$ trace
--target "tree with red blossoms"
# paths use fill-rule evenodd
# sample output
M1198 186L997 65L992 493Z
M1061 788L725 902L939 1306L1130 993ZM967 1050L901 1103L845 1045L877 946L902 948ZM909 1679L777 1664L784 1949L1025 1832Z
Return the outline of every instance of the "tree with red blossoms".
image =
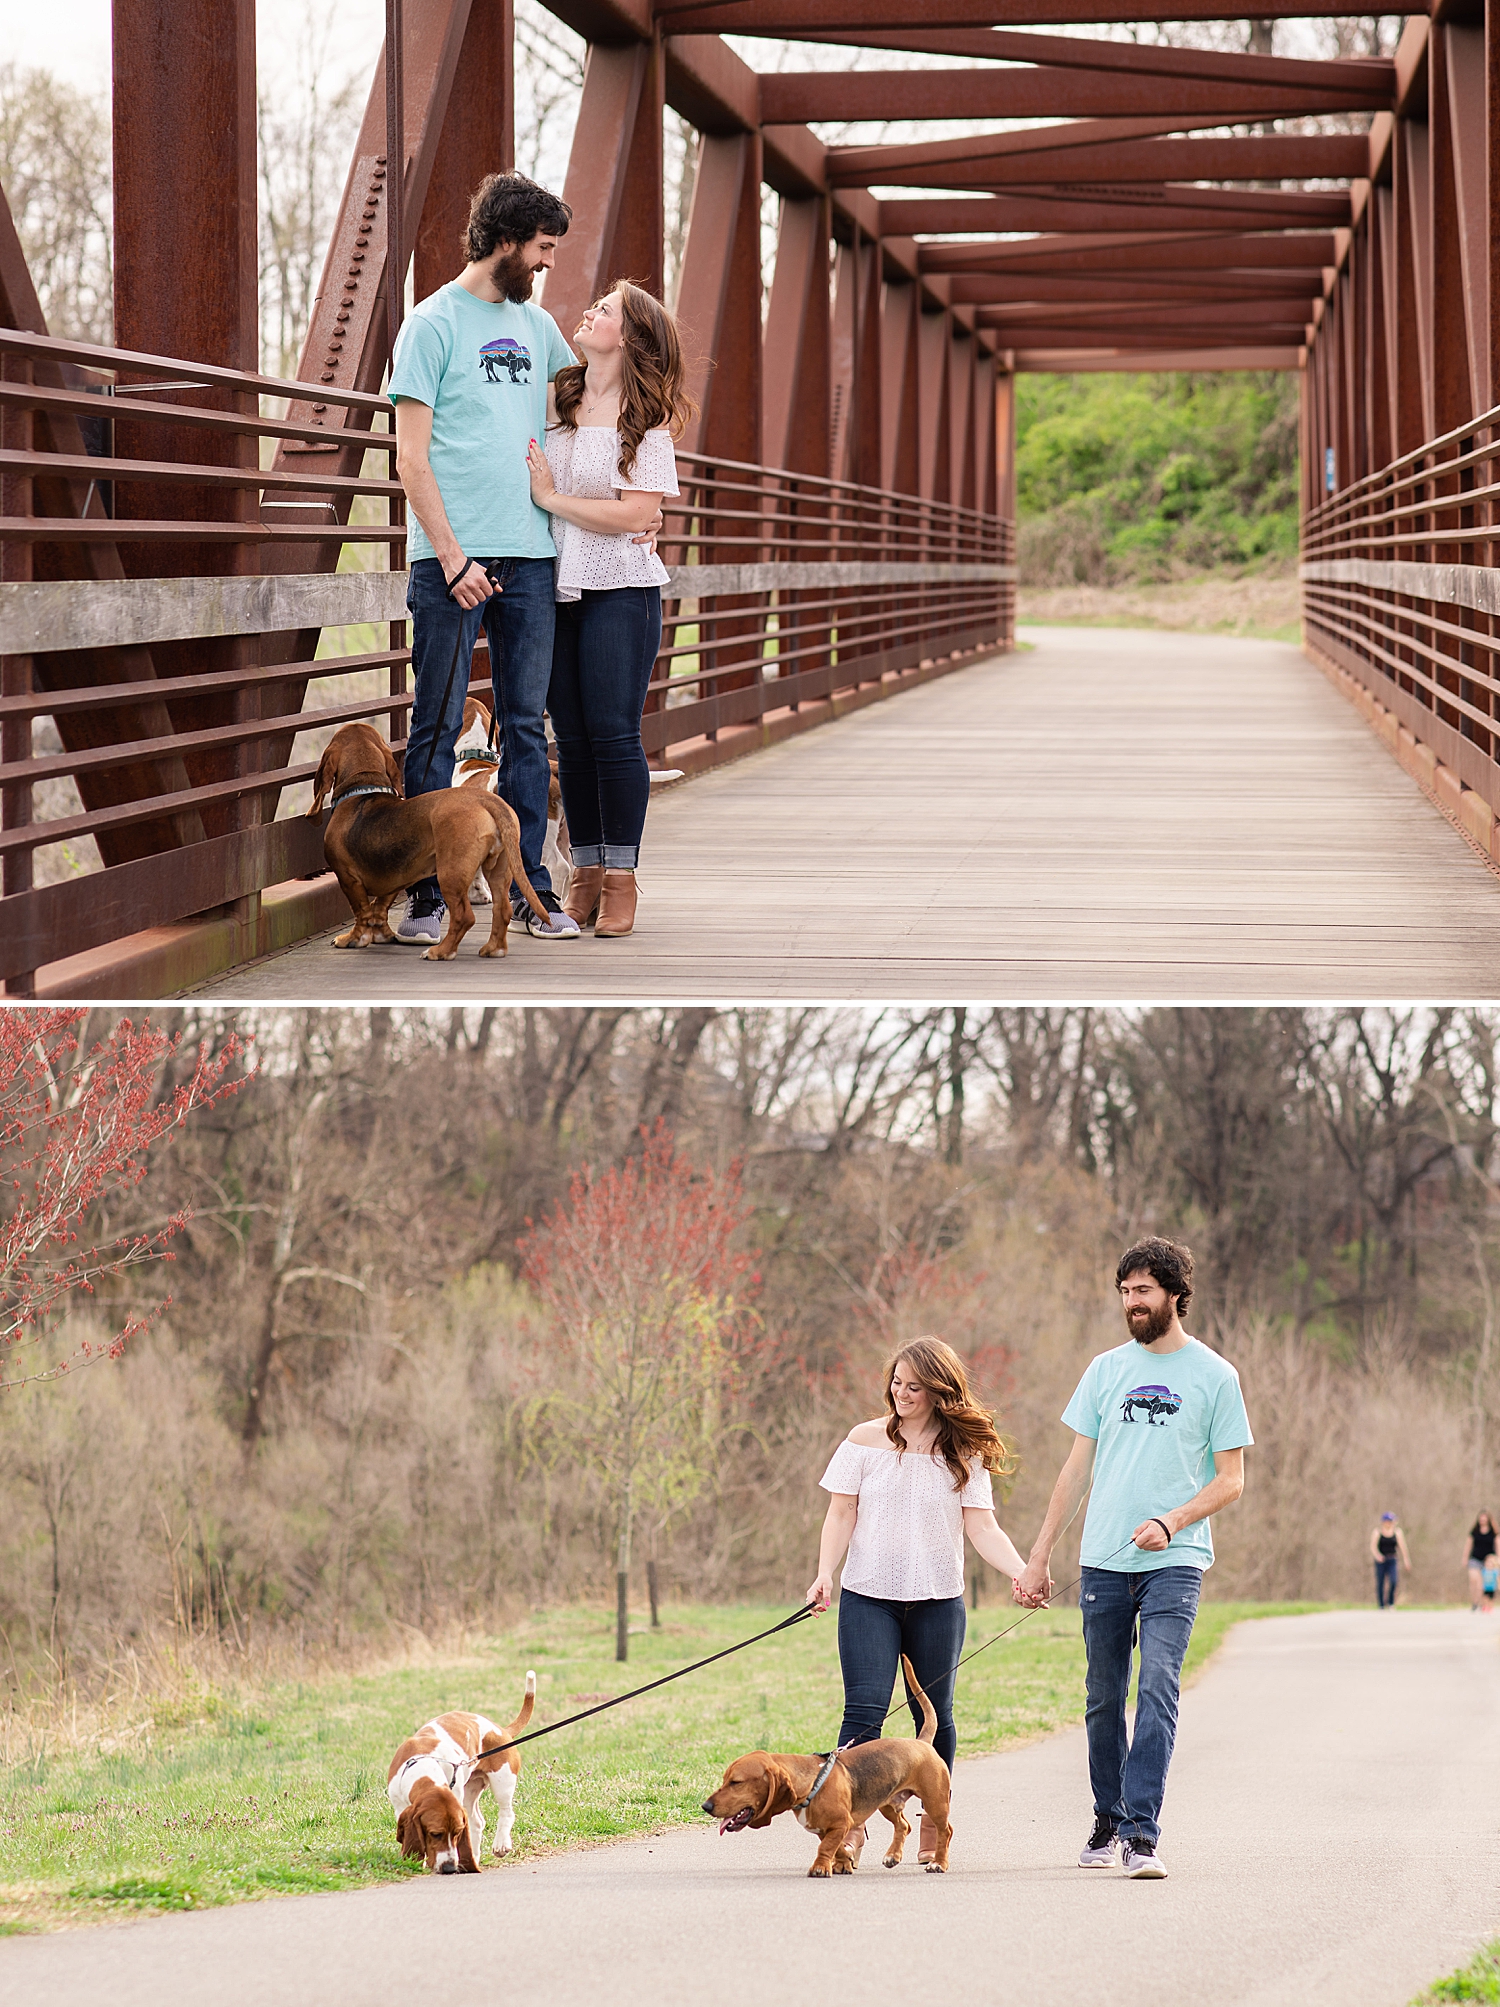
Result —
M239 1089L247 1076L231 1072L245 1047L237 1035L192 1057L180 1051L182 1040L150 1025L121 1017L106 1036L82 1051L78 1035L85 1011L35 1007L0 1010L0 1390L59 1376L76 1363L115 1357L170 1304L170 1296L126 1314L109 1337L79 1339L69 1354L26 1371L22 1346L45 1346L57 1323L85 1297L99 1304L101 1287L174 1257L170 1244L192 1215L189 1208L124 1231L110 1217L147 1176L149 1152L196 1113Z
M721 1176L694 1166L660 1123L642 1138L641 1155L598 1176L586 1167L574 1176L567 1200L522 1241L523 1272L548 1314L561 1374L533 1408L533 1425L565 1436L571 1452L600 1476L610 1498L617 1538L617 1660L628 1657L628 1590L633 1530L643 1512L664 1520L693 1502L712 1475L745 1372L765 1348L764 1330L748 1305L759 1279L737 1241L750 1210L735 1166Z

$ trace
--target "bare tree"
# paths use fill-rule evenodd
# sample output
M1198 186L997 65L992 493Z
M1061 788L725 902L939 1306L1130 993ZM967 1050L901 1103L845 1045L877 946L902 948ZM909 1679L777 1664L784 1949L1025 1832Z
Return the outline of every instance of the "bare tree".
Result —
M112 340L112 176L110 122L107 100L63 82L46 71L0 64L0 184L5 190L50 333L59 337L106 344Z

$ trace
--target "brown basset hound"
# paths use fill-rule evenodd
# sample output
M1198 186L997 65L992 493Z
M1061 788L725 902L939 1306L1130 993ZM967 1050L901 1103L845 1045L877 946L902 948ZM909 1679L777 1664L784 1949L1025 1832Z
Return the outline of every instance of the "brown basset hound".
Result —
M325 856L354 912L353 926L333 944L344 949L395 938L386 915L397 892L427 876L436 876L447 907L447 928L442 940L424 950L423 959L451 959L475 918L467 892L476 871L482 871L493 897L493 921L481 956L504 955L511 912L509 890L514 880L534 913L546 924L548 917L522 866L516 813L499 797L471 787L427 793L409 801L402 797L401 782L390 747L370 724L354 721L339 728L324 752L315 777L310 819L322 815L325 798L332 795L332 812L324 832Z
M910 1798L917 1797L936 1828L934 1859L925 1863L928 1873L947 1872L952 1829L949 1820L951 1779L946 1765L932 1747L937 1716L903 1656L908 1687L921 1706L924 1721L918 1737L880 1739L839 1750L820 1786L825 1760L816 1755L751 1753L729 1764L720 1787L704 1802L703 1810L720 1821L720 1834L763 1828L782 1812L793 1811L799 1823L819 1836L818 1852L808 1874L813 1877L853 1873L859 1857L847 1839L878 1809L894 1828L883 1866L899 1866L910 1827L901 1809Z
M497 1858L511 1852L514 1820L514 1793L521 1765L520 1750L502 1748L522 1731L533 1714L536 1674L528 1671L522 1706L516 1718L503 1730L488 1718L465 1712L447 1713L423 1725L398 1747L388 1771L388 1796L397 1815L397 1839L405 1856L421 1856L429 1873L479 1872L478 1857L483 1848L484 1820L478 1802L487 1788L496 1802L496 1829L492 1852Z

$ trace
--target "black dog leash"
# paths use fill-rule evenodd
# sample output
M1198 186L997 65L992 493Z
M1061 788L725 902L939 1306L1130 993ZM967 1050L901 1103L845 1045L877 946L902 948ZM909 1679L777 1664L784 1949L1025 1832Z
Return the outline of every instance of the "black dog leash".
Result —
M762 1632L640 1687L587 1708L556 1722L481 1751L476 1760L476 1767L494 1756L608 1710L688 1675L793 1627L815 1614L816 1605L810 1602L790 1616Z
M1048 1608L1053 1600L1081 1586L1082 1576L1072 1582L1054 1590L1046 1603L1038 1603L1024 1611L1022 1615L991 1638L965 1654L935 1683L940 1685L948 1679L953 1678L962 1666L1011 1634L1043 1608ZM1134 1545L1133 1536L1097 1566L1106 1566ZM881 1719L881 1724L911 1705L908 1699L895 1704ZM1161 1519L1154 1519L1168 1534L1169 1543L1172 1536ZM840 1750L860 1745L847 1743L839 1745Z

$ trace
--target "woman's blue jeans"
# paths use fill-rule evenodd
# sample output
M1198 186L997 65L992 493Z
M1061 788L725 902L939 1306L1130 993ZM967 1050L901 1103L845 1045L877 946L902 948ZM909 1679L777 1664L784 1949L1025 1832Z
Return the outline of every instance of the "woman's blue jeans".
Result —
M1086 1725L1095 1814L1111 1820L1122 1839L1143 1838L1154 1846L1159 1836L1159 1816L1176 1732L1180 1675L1201 1594L1202 1570L1188 1565L1133 1572L1086 1567L1081 1570L1081 1605L1087 1661ZM1137 1636L1140 1654L1135 1733L1127 1740L1126 1703Z
M548 706L556 739L559 779L574 864L635 870L649 799L649 767L641 744L640 724L661 634L661 601L659 587L631 587L604 591L584 591L579 600L557 604Z
M963 1594L947 1599L901 1601L869 1597L844 1587L839 1599L838 1640L846 1701L838 1744L859 1743L879 1738L903 1652L908 1658L938 1717L934 1747L951 1771L956 1751L953 1705L956 1665L962 1651L966 1622ZM907 1688L915 1728L920 1729L923 1713Z
M1374 1562L1378 1606L1382 1608L1395 1606L1398 1583L1398 1557L1378 1558Z

